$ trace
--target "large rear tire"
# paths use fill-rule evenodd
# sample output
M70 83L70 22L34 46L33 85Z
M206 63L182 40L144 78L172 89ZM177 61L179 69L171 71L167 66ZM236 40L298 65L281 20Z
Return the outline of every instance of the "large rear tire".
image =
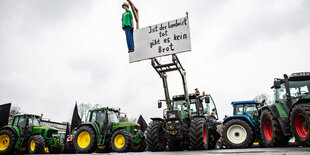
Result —
M91 127L87 126L83 126L79 128L78 129L75 135L74 134L73 146L74 144L74 149L79 153L91 153L95 151L96 147L96 139L95 132Z
M209 142L208 129L206 121L204 118L193 118L191 121L190 126L189 133L190 149L195 150L204 150L208 149Z
M0 154L9 154L13 153L16 140L16 137L12 131L5 129L4 129L0 131Z
M290 122L291 130L293 134L298 145L307 146L309 146L310 144L310 108L309 104L299 104L295 106L294 106L290 114Z
M127 152L131 151L132 145L132 138L131 134L127 131L123 129L122 129L115 131L112 136L111 140L111 144L113 151L118 152Z
M289 139L290 138L285 137L283 133L280 125L278 121L272 114L268 109L263 109L260 117L261 123L260 122L260 127L261 139L264 146L269 147L276 147L287 146Z
M239 119L232 119L225 123L223 127L223 141L225 146L228 146L232 148L243 148L251 146L253 142L254 137L252 128L250 127L248 123L243 120Z
M31 154L41 154L45 153L45 143L44 138L40 135L35 135L31 136L28 142L28 153Z
M163 129L163 122L159 121L151 121L148 126L146 132L146 143L148 151L164 151L166 150L166 146L167 142L166 139L166 135Z

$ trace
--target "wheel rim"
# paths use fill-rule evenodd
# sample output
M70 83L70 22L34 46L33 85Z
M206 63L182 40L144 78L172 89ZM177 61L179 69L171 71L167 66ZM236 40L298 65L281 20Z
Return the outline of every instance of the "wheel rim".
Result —
M98 149L104 149L108 146L104 145L100 145L102 146L98 146Z
M270 141L271 140L273 135L273 131L271 121L267 118L265 118L263 122L263 126L264 134L266 138L266 139Z
M136 150L140 148L141 146L140 142L139 144L137 144L133 145L133 149Z
M302 114L298 114L297 116L296 114L295 121L295 127L298 134L301 138L305 138L308 134L308 123L304 115Z
M4 134L0 136L0 151L6 150L8 148L10 141L10 137L6 134Z
M114 142L115 146L120 149L121 148L125 145L125 139L123 135L119 134L115 137Z
M233 125L228 128L227 135L229 141L235 144L239 144L245 141L246 137L247 137L247 133L246 129L242 126L238 124L235 124Z
M78 136L77 141L79 147L82 148L86 148L90 143L90 139L91 141L90 134L86 131L81 132Z
M49 151L48 147L46 147L44 148L45 152L49 153Z
M207 142L207 137L206 128L207 127L203 126L203 138L205 145Z
M35 150L35 142L36 141L32 140L30 142L30 150L33 151Z

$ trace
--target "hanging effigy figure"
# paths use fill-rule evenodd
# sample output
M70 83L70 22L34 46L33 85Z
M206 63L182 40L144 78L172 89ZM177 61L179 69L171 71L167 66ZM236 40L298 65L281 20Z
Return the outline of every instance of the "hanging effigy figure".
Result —
M133 52L134 50L134 44L133 33L134 25L133 20L133 16L130 10L129 9L129 4L125 2L124 3L122 6L122 7L125 11L122 16L122 27L124 31L125 31L127 44L128 48L128 53Z

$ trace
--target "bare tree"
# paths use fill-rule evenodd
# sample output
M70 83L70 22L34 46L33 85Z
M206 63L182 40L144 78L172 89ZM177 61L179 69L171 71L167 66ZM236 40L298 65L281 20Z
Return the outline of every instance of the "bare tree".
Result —
M78 110L81 120L84 120L87 116L87 114L91 107L91 104L87 103L89 104L81 103L79 104L78 105Z
M263 93L258 95L253 99L256 100L258 102L263 102L265 99L264 105L269 104L271 102L270 97L268 94L265 94Z
M10 112L10 116L13 116L17 114L21 114L22 113L21 109L22 108L16 105L13 105L11 108Z

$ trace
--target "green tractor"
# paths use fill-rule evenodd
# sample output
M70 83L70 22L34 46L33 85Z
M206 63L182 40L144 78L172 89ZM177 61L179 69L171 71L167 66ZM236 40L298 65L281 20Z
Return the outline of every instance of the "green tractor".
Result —
M0 154L11 154L15 152L15 151L20 152L37 153L48 153L46 152L55 153L61 153L61 147L60 138L58 134L58 130L52 127L48 127L40 126L41 117L36 115L30 114L18 114L13 117L12 125L3 126L0 130Z
M290 138L294 136L296 141L298 145L309 146L310 144L310 103L310 72L302 72L298 73L294 73L289 76L285 74L283 79L274 78L274 84L272 87L274 90L275 103L262 107L260 111L260 126L261 138L264 145L268 147L282 146L286 146Z
M73 143L75 150L79 153L91 153L95 151L98 152L110 152L111 150L116 152L141 151L145 151L144 134L140 129L140 125L136 123L126 122L120 122L120 111L116 109L105 107L107 108L96 108L89 111L87 119L85 123L80 124L77 128L75 133L73 137Z
M152 121L149 124L146 131L146 141L147 147L149 151L164 151L168 148L169 151L178 150L188 149L197 150L203 150L209 148L209 143L212 138L209 138L208 125L207 118L210 114L212 110L216 112L216 108L212 98L210 95L200 94L197 88L196 93L192 94L188 94L186 80L186 75L185 71L181 65L176 55L172 55L172 63L164 64L160 64L154 57L152 60L152 65L157 72L163 80L164 89L165 93L165 100L161 100L158 102L158 106L160 109L162 105L162 101L166 101L167 108L163 112L163 118L151 118ZM181 74L183 85L184 91L184 95L173 96L172 100L170 99L167 82L167 77L166 73L171 71L177 71Z

